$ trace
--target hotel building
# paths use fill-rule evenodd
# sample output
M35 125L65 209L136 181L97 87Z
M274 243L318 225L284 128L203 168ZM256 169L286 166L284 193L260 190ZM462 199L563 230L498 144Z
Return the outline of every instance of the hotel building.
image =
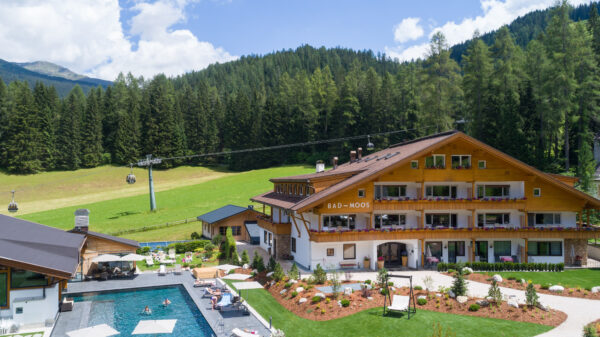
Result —
M298 265L313 270L318 263L327 268L354 267L376 269L378 257L382 257L387 268L420 268L438 261L445 262L498 262L503 261L578 264L587 264L587 240L600 236L600 231L589 223L589 215L600 207L600 200L574 188L577 178L545 173L459 131L450 131L398 144L378 152L365 154L359 149L351 152L349 162L339 165L335 157L331 170L324 170L323 164L317 164L317 173L271 179L274 189L251 199L263 205L263 214L257 218L261 232L261 246L281 258L293 258Z

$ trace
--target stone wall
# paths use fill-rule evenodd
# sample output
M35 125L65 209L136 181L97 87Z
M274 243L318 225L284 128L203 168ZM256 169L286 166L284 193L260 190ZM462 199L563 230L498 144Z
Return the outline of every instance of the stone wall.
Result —
M582 265L587 265L587 256L588 258L587 249L587 239L564 239L564 249L563 253L564 257L565 265L572 265L573 258L571 256L572 245L574 248L575 256L582 256Z
M274 258L278 259L282 259L285 256L290 256L291 254L291 246L290 248L291 242L291 237L288 233L287 235L281 234L276 234L275 237L277 248L276 246L276 250L277 256Z

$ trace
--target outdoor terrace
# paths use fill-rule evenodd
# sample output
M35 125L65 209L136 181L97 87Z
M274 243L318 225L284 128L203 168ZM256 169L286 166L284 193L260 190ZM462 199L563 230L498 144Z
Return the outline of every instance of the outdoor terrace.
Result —
M480 209L524 209L526 205L526 198L444 198L440 197L432 198L414 198L404 197L397 199L375 199L373 206L374 210L449 210Z

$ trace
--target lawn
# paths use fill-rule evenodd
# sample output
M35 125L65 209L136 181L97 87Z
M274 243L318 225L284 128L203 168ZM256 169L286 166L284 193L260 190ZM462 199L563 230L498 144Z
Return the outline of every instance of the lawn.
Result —
M0 337L42 337L44 333L43 331L38 331L40 332L21 333L4 335L0 335Z
M220 262L218 258L217 259L219 252L214 250L213 255L210 259L206 261L202 261L202 255L196 256L195 252L192 256L192 260L191 265L196 266L201 263L203 268L204 267L219 266ZM155 262L152 266L148 266L145 260L137 262L137 266L140 270L144 271L151 270L158 270L160 266L160 263L155 261ZM177 254L175 263L183 265L182 260L185 254Z
M564 286L573 288L578 287L585 288L589 288L600 285L600 269L568 269L562 272L487 272L486 274L491 276L495 274L499 274L505 279L510 276L513 276L519 279L531 280L535 284L543 284L547 283L554 284L559 284Z
M106 233L127 229L156 225L188 218L192 218L230 203L243 206L250 204L248 199L273 187L268 178L313 172L313 168L302 166L285 166L244 172L233 174L203 182L195 185L175 188L155 193L158 210L154 212L149 212L149 202L147 194L126 197L91 203L85 203L57 209L23 215L19 215L20 218L63 229L69 229L73 227L73 212L79 208L90 208L90 230ZM138 233L128 234L122 236L140 241L156 241L189 239L191 233L195 231L200 233L200 223L195 222L183 225ZM159 187L162 182L155 177L155 187Z
M341 318L328 321L314 321L300 318L283 307L265 289L256 289L252 290L243 290L242 295L254 309L256 309L267 321L271 316L274 327L284 330L286 337L346 336L430 336L433 332L433 324L438 321L444 329L451 329L458 336L534 336L552 330L550 326L504 320L449 314L423 310L417 310L416 314L409 320L404 316L395 315L383 317L381 308L374 308ZM234 282L226 280L231 286Z

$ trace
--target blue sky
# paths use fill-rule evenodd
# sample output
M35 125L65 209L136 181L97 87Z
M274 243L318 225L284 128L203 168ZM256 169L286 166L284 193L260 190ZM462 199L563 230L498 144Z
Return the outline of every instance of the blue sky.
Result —
M533 10L548 8L557 0L432 0L409 1L307 0L298 1L286 0L37 0L0 0L0 58L12 62L50 61L89 76L112 80L121 72L150 77L160 73L173 76L194 70L200 70L215 62L227 62L249 54L262 54L307 44L317 47L343 47L384 52L390 57L400 60L420 59L426 55L430 36L437 31L442 31L451 45L470 39L476 29L483 33L496 29ZM590 0L570 0L573 6Z

